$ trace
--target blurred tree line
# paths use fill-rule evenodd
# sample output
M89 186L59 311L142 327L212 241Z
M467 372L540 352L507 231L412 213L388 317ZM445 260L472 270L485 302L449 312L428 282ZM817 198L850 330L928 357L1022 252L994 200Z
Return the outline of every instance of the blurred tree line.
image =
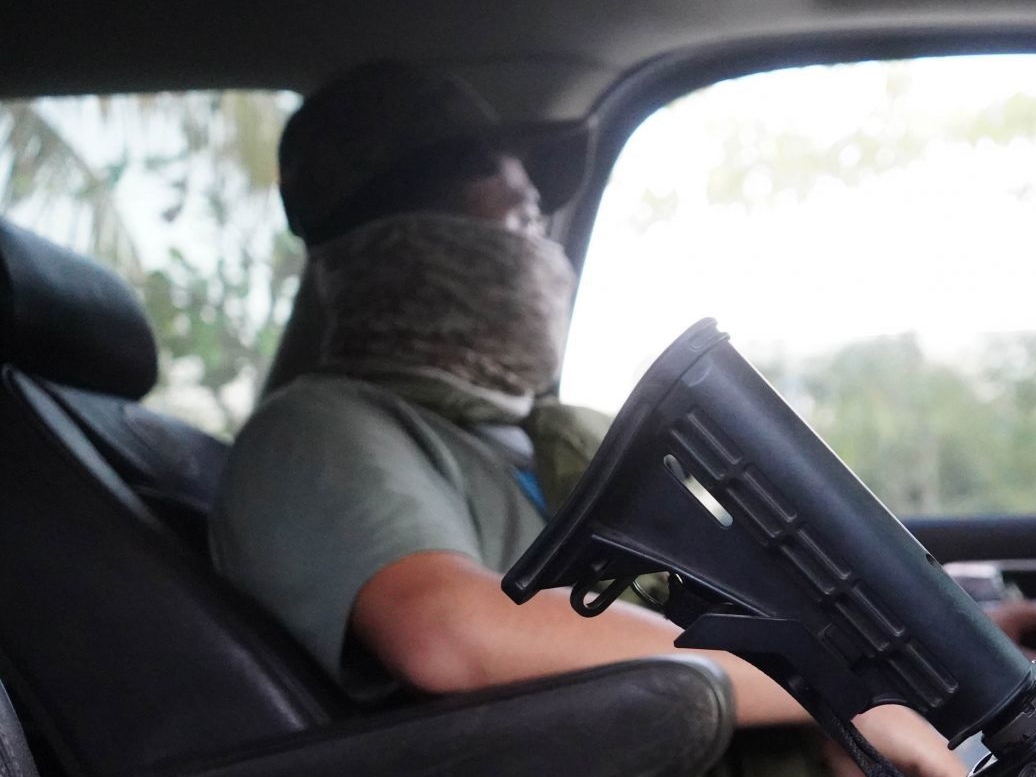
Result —
M974 365L948 365L926 355L913 335L881 337L852 343L831 353L792 365L782 359L759 366L771 382L794 404L813 428L898 515L1036 513L1036 484L1032 476L1036 459L1036 333L984 336Z

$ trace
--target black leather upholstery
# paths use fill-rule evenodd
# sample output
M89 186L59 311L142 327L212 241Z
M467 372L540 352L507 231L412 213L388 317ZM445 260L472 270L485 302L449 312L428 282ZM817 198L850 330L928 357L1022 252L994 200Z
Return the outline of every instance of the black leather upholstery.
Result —
M155 515L189 547L208 559L207 522L228 450L226 444L179 420L151 411L134 401L115 396L63 386L49 381L39 381L41 385L77 424L100 454Z
M407 707L405 711L372 715L349 706L334 685L267 615L216 577L204 552L205 522L226 446L179 422L146 410L131 399L146 391L154 377L154 347L142 312L126 287L101 268L0 221L0 318L3 322L0 368L0 676L11 687L53 760L67 775L204 774L220 777L425 774L502 775L557 773L586 775L691 774L702 771L723 751L732 720L726 683L708 663L664 660L631 663Z
M543 775L569 775L581 777L691 777L702 774L719 758L729 741L731 716L725 682L711 663L698 660L658 659L623 663L437 702L396 715L371 717L214 762L158 770L158 774L209 777L337 777L344 775L467 777L486 774L495 777L539 777ZM714 728L709 722L724 721Z
M0 488L5 496L0 535L6 558L0 569L0 645L12 682L43 729L49 731L65 764L77 764L90 774L112 774L174 756L232 751L243 744L323 725L341 712L327 704L333 689L306 682L317 674L301 672L308 659L276 649L232 603L215 576L164 527L99 455L82 432L34 380L7 365L0 395Z
M36 766L28 747L21 726L4 688L0 684L0 777L38 777Z
M0 575L0 674L9 678L64 765L102 775L192 753L232 751L244 743L318 727L345 714L345 703L331 683L281 629L242 596L230 590L208 567L205 522L225 453L225 445L176 420L148 411L132 400L152 388L156 367L155 346L146 317L133 292L111 271L0 220L0 358L4 363L0 385L0 544L6 552Z
M24 370L46 376L57 382L139 399L153 387L157 372L157 357L154 339L144 312L133 291L115 275L103 267L1 219L0 222L0 362L16 363Z

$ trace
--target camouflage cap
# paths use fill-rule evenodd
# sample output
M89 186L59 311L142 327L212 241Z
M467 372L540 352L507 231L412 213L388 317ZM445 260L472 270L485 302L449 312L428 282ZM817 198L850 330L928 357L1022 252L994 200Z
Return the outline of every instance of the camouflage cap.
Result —
M382 61L365 64L329 82L306 98L286 126L279 145L280 189L291 230L304 239L346 203L352 195L393 168L400 161L442 143L460 140L481 141L514 154L526 163L533 182L540 191L544 212L551 212L569 200L582 182L590 146L590 131L584 122L564 122L503 126L492 108L465 83L447 74L396 61Z

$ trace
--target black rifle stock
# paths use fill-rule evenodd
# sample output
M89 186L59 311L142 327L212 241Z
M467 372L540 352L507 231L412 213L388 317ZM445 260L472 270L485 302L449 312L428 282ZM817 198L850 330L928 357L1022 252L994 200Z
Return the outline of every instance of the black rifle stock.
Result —
M504 579L504 590L519 604L546 587L571 586L573 608L587 616L602 611L640 573L670 571L669 618L685 629L676 646L725 649L752 661L790 691L826 728L845 742L851 717L879 704L898 703L915 709L951 741L951 747L980 730L993 756L981 771L1016 776L1019 768L1036 760L1035 680L1028 661L883 505L794 412L716 328L709 318L690 328L660 356L625 403L601 449L568 502Z

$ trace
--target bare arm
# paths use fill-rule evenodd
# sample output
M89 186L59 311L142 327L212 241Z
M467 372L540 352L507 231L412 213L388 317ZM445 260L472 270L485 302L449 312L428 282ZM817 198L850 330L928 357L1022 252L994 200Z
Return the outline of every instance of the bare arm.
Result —
M352 626L359 639L392 671L420 689L438 693L462 691L629 659L676 652L673 643L680 629L653 612L620 601L592 620L580 617L569 607L567 590L546 590L519 608L500 590L500 577L462 554L430 552L411 555L381 571L361 590L354 605ZM735 689L751 689L751 693L737 695L738 722L742 725L807 721L809 717L782 689L749 664L729 654L716 651L701 651L730 674Z
M999 603L986 612L989 617L1011 640L1015 642L1030 659L1036 659L1036 602L1026 600Z
M629 659L676 652L673 643L679 628L648 610L617 602L597 618L583 619L570 609L567 590L544 591L519 608L500 591L500 577L461 553L425 552L408 556L378 572L361 590L354 604L351 626L358 638L393 672L417 688L436 693L463 691ZM945 748L945 741L919 717L901 708L883 708L869 712L861 722L868 737L901 767L920 777L961 777L964 766ZM810 717L784 690L748 663L721 651L698 651L721 666L731 677L739 726L805 723Z

